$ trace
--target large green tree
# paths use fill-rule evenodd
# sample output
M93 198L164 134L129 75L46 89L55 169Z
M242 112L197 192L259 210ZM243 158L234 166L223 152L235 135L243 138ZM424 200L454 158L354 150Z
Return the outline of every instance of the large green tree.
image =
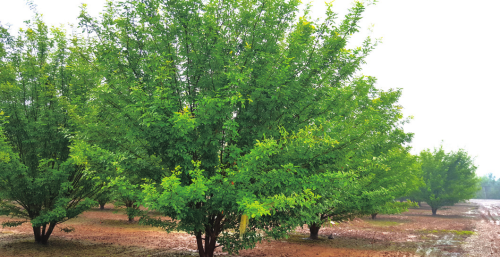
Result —
M419 197L432 207L432 215L436 215L437 210L444 206L452 205L460 201L469 199L474 197L479 188L479 180L475 173L476 169L473 158L468 155L463 149L453 152L446 153L442 147L432 151L428 149L421 152L419 157L422 167L422 172L425 185L420 190Z
M81 86L88 74L86 70L79 68L76 56L83 54L77 47L81 42L77 37L69 43L65 32L57 27L49 29L38 14L32 23L27 22L27 29L21 29L16 37L10 36L7 29L0 27L1 34L0 55L0 111L4 117L0 123L0 187L0 210L2 214L25 218L31 222L36 242L46 244L55 226L71 218L75 217L95 204L91 197L100 190L100 184L95 182L84 166L76 165L70 157L70 138L73 128L69 121L68 110L66 106L69 101L75 103L85 98L86 91ZM20 222L8 222L3 225L18 225Z
M364 6L358 2L340 22L329 6L324 22L313 22L308 16L298 17L300 1L216 1L178 0L168 1L148 0L109 4L101 19L95 19L82 12L80 26L89 32L95 55L89 59L101 81L90 93L88 105L74 109L72 118L79 127L78 141L74 148L77 161L97 171L103 162L118 173L113 183L119 184L130 178L146 178L144 204L174 219L175 223L163 223L159 220L147 220L150 224L184 230L196 236L200 257L212 256L216 247L221 246L228 251L236 251L253 245L263 237L262 231L276 238L285 236L289 230L315 219L314 205L329 186L338 189L327 191L336 196L345 188L355 183L356 174L338 169L358 145L387 130L400 115L394 105L400 95L398 91L381 92L375 89L373 77L355 76L374 45L368 38L360 47L350 49L346 47L351 35L357 32ZM242 234L232 233L240 225ZM301 212L290 211L300 206Z

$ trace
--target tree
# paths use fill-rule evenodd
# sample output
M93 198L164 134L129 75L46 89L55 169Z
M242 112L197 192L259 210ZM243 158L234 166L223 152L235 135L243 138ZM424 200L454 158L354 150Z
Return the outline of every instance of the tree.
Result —
M99 205L100 210L104 210L105 204L111 202L113 199L114 198L112 190L107 189L109 190L103 189L95 198Z
M133 222L136 216L140 216L141 212L139 208L140 206L140 202L143 198L142 189L140 186L140 182L134 181L137 183L130 183L130 181L135 182L131 179L126 180L118 180L116 184L114 184L113 189L116 196L115 207L124 206L129 222Z
M388 152L381 156L379 156L381 165L378 165L373 173L375 174L368 188L384 188L388 190L387 198L377 199L378 203L370 206L372 219L375 219L377 214L395 214L407 211L408 207L416 206L412 203L407 201L403 202L395 202L394 200L403 196L405 196L419 188L423 183L420 165L417 161L417 157L410 154L409 152L410 148L405 148L400 146L389 150Z
M382 107L395 108L393 100L398 98L399 92L386 92L387 102L375 100L385 94L374 90L374 78L354 76L375 44L367 39L360 48L346 49L350 35L356 32L365 6L357 2L343 21L336 23L336 15L329 6L324 23L310 21L307 14L297 20L299 1L171 1L149 0L109 4L102 20L95 20L82 11L80 26L96 38L91 39L94 57L89 59L102 82L90 91L89 104L72 114L80 132L75 147L79 162L88 164L90 170L102 160L115 169L121 179L146 178L144 204L174 219L177 223L165 223L160 220L145 220L153 225L184 230L196 236L200 257L212 256L216 247L222 246L227 251L234 251L255 245L264 231L274 238L286 236L286 232L315 218L310 212L294 213L291 209L303 206L308 211L321 196L316 194L333 185L336 189L349 182L350 173L339 171L333 163L345 159L341 149L350 149L384 124L392 111L377 113ZM239 227L243 232L239 235L230 232Z
M500 199L500 183L496 177L491 173L490 173L486 176L482 176L480 179L480 184L481 188L476 194L475 198L478 199Z
M479 189L479 180L476 176L475 171L474 160L462 149L455 152L446 153L441 146L438 150L436 147L432 153L429 149L424 150L420 153L419 160L422 165L423 178L426 185L420 188L420 195L424 201L432 207L432 215L436 215L437 210L443 206L452 205L460 201L472 198Z
M58 28L49 29L37 14L33 23L27 22L28 29L19 31L19 36L15 38L10 36L5 28L1 28L0 73L0 112L3 116L0 127L0 197L3 201L0 206L0 213L14 217L25 218L31 222L36 243L46 244L55 226L76 216L96 204L91 198L100 190L100 184L93 180L93 175L80 165L76 165L70 157L70 136L73 128L69 121L68 112L65 102L77 102L86 93L79 86L85 77L85 72L71 65L78 66L74 59L82 52L73 52L64 32ZM3 226L15 226L23 222L5 222ZM73 44L77 45L81 42L75 37Z

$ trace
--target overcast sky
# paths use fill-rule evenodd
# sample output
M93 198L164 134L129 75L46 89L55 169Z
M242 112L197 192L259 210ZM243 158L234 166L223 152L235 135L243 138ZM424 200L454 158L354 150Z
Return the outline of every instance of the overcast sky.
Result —
M399 103L404 107L404 114L414 116L412 122L405 127L406 131L414 132L413 153L417 153L426 148L438 147L442 140L447 151L463 148L476 157L477 173L483 175L491 172L500 178L500 169L496 164L500 145L498 107L500 88L498 76L500 69L500 29L499 0L380 0L376 5L368 7L363 20L361 36L383 37L383 43L377 47L368 59L362 74L378 77L379 88L403 88L403 95ZM76 24L80 3L88 3L89 14L97 17L106 0L34 0L38 10L50 26L71 23ZM22 21L31 19L32 13L23 0L0 0L0 21L3 25L12 24L11 33L24 25ZM351 4L353 0L338 0L334 2L334 10L343 16ZM314 0L312 17L324 16L324 1ZM367 28L374 23L373 32L369 32Z

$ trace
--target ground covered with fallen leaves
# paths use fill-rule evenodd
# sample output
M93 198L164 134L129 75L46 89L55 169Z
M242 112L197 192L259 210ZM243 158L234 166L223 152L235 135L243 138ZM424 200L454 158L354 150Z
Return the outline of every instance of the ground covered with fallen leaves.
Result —
M308 226L300 227L286 239L265 241L257 245L254 249L241 251L238 256L302 256L306 257L315 256L325 257L350 256L356 257L367 256L500 256L500 222L497 217L500 213L500 201L488 200L471 200L470 202L440 209L437 216L431 216L430 206L424 205L399 215L378 215L376 220L368 218L358 218L349 222L322 227L319 240L308 240ZM56 227L47 247L33 243L32 229L29 223L13 228L0 228L0 256L176 256L180 257L197 256L195 238L189 234L181 232L167 233L159 229L128 222L123 210L115 210L112 205L107 205L105 210L94 209L84 213L76 218ZM67 226L75 231L68 233L61 230ZM0 223L11 219L4 216L0 216ZM219 250L218 255L227 255Z

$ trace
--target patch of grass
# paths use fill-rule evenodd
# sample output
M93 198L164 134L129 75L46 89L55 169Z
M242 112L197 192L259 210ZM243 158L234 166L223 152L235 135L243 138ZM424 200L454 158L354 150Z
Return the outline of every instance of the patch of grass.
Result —
M452 233L456 235L460 235L463 236L468 235L466 236L475 234L476 233L472 231L462 230L422 230L423 233Z
M368 223L372 225L379 226L395 226L401 224L400 222L389 221L385 220L364 220Z
M326 237L321 237L317 240L313 240L307 239L308 235L296 233L289 235L289 238L278 241L285 241L289 243L299 244L314 245L319 245L326 246L334 248L344 248L360 250L390 251L415 252L419 245L415 242L394 242L378 240L374 240L367 238L359 238L337 237L333 239L326 239Z

